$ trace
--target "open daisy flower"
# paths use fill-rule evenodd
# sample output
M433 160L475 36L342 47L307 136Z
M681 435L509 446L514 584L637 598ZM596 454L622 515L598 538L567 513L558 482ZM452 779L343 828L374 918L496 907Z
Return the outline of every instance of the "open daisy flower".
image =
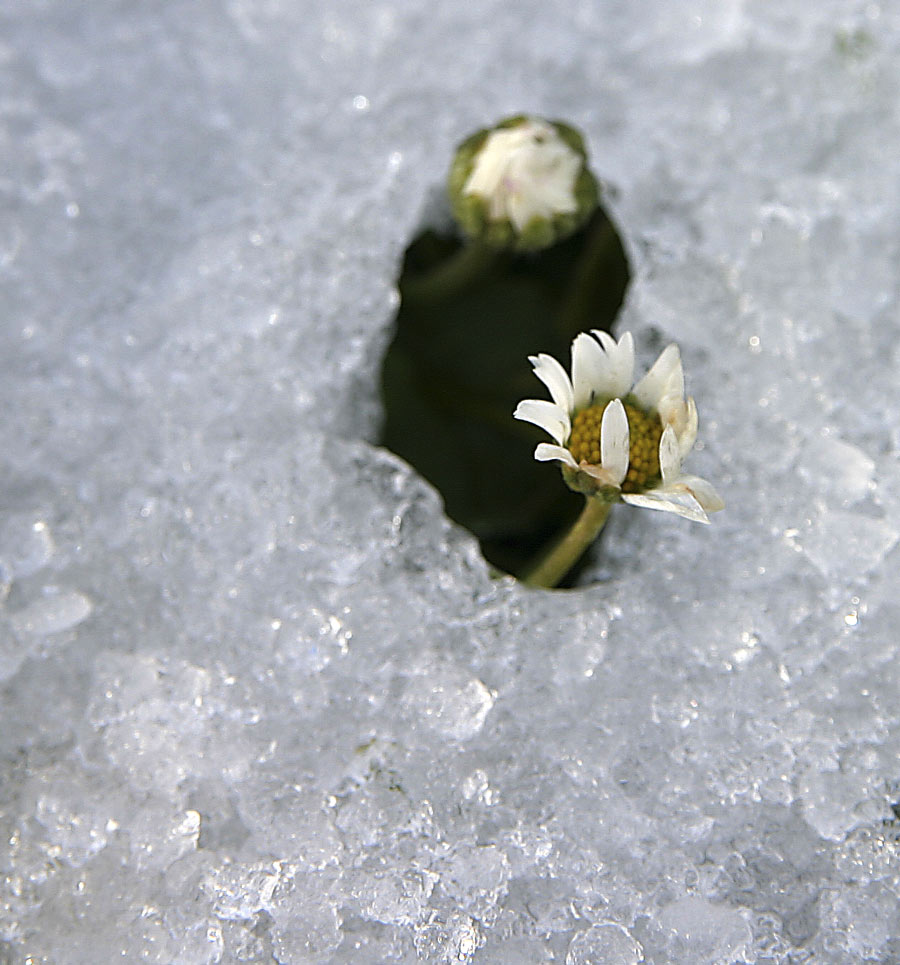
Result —
M534 453L538 461L560 461L566 483L575 490L609 503L621 500L634 505L671 512L691 520L708 523L708 514L722 509L725 505L709 482L697 476L685 474L681 467L697 437L698 417L694 399L684 397L684 380L679 349L671 343L639 382L634 384L634 344L628 331L617 341L605 331L579 334L572 344L572 378L555 358L545 354L529 358L536 374L549 390L552 400L524 400L516 408L514 417L535 424L552 436L554 443L540 443Z

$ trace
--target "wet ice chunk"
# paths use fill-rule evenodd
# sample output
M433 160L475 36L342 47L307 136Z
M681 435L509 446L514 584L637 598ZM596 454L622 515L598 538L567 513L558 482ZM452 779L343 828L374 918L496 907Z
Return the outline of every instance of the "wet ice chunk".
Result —
M566 965L594 965L601 962L614 962L618 965L639 965L644 959L642 945L632 937L627 930L612 922L598 922L575 936L569 946L566 958Z
M861 580L882 562L900 537L900 530L895 520L874 518L857 512L842 510L823 510L814 514L799 538L799 544L807 557L827 579L847 583Z
M21 636L43 636L55 634L72 628L87 618L93 610L93 603L87 596L76 591L65 591L47 594L29 605L11 615L10 620L13 630Z
M5 559L14 579L20 580L29 577L47 565L55 551L55 546L48 522L28 514L10 514L0 524L0 558Z
M413 678L408 689L407 699L414 714L428 726L456 740L468 740L480 731L494 703L494 694L478 679L465 679L458 675L447 672Z
M695 965L729 965L744 953L752 938L750 927L740 911L724 905L717 905L699 897L686 896L667 905L659 912L658 923L671 932L670 942L673 949L681 949L681 954L674 955L674 960L690 961Z
M829 435L811 441L802 452L798 466L799 474L835 508L840 506L847 507L864 498L873 491L875 484L874 476L875 464L873 459L857 447L836 437Z

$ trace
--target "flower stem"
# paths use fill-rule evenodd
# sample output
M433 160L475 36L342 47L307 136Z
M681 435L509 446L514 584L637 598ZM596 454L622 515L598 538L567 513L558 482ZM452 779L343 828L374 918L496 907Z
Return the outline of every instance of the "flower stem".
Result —
M603 528L613 504L596 496L587 496L584 509L570 530L522 580L528 585L553 588L560 582L579 559Z
M460 248L433 270L421 277L405 278L402 283L401 292L403 299L418 303L428 303L437 301L456 294L473 284L491 270L497 259L499 252L483 243L473 240L462 244Z

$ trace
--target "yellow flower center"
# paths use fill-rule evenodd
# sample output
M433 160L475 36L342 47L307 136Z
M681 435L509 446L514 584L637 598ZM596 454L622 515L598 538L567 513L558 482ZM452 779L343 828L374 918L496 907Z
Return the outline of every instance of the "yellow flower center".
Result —
M628 402L624 402L630 437L629 466L621 488L624 493L642 492L660 478L659 445L662 432L662 424L656 411L648 413ZM601 464L600 443L601 424L603 413L608 403L600 402L580 411L574 416L568 448L577 462L585 461L594 465Z

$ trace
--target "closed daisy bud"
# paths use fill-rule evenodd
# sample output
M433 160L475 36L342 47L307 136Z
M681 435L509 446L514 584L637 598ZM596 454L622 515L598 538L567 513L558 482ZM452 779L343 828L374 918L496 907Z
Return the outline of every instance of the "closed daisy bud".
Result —
M597 182L586 166L586 152L581 134L565 124L524 116L516 116L503 121L494 128L479 131L461 144L454 159L449 176L449 193L454 214L463 231L471 238L493 247L524 251L540 250L562 240L583 225L595 210L598 202Z

